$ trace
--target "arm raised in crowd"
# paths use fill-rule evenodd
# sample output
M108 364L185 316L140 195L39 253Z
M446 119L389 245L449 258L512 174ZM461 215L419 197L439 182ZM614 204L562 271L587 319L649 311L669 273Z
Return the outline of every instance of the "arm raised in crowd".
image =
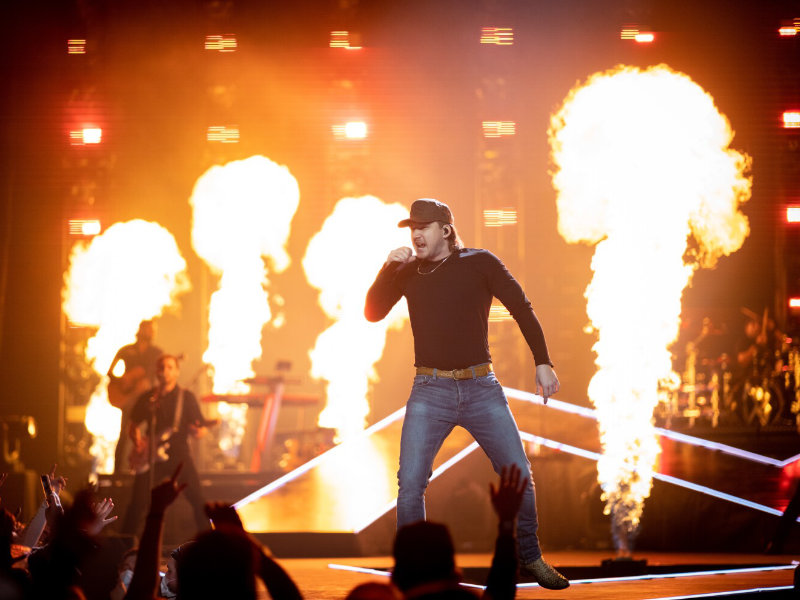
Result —
M518 466L513 464L502 468L499 482L497 486L490 483L490 497L493 508L498 517L498 536L496 542L495 552L487 579L487 586L483 598L494 600L505 600L515 598L516 592L517 562L515 530L516 518L521 506L525 485L525 481Z
M153 600L158 586L158 568L160 557L163 526L165 510L174 502L187 484L177 485L177 478L182 467L181 463L170 478L152 488L150 509L146 519L133 576L125 600Z
M41 475L48 478L52 492L48 495L40 506L36 514L26 528L21 541L22 545L32 548L37 545L45 529L48 524L52 525L57 516L63 514L63 510L60 500L60 494L62 490L66 488L67 482L66 477L54 475L58 465L54 464L48 474Z

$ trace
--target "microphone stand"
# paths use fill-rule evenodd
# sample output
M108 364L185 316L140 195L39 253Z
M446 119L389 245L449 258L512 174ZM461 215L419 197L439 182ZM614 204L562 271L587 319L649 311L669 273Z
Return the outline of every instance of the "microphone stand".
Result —
M149 451L148 458L149 471L148 472L149 490L152 490L155 484L154 468L155 469L157 443L156 436L156 413L160 402L160 388L157 388L155 392L150 398L149 409L148 436Z

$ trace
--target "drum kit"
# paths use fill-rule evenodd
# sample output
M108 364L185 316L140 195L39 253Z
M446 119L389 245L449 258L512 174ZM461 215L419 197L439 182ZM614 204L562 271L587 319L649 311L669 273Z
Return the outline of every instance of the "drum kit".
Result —
M751 324L756 333L752 338L753 343L744 351L729 353L725 352L710 356L700 350L709 336L720 335L722 331L714 328L709 319L704 319L702 331L698 337L686 343L684 368L674 380L659 384L659 403L655 412L655 419L669 428L677 418L693 427L701 421L717 427L721 424L760 428L769 427L794 427L800 433L800 339L790 337L769 326L766 311L760 323ZM770 331L770 337L759 334Z

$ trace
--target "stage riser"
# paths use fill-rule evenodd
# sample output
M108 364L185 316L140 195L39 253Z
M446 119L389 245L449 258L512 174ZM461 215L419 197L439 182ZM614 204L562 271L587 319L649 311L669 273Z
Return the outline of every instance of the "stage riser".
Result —
M245 496L281 475L280 473L261 473L257 474L241 473L200 473L201 488L206 501L218 501L232 503ZM179 498L166 514L163 537L164 544L176 546L190 539L196 533L191 507L185 499ZM98 485L98 494L102 497L112 497L115 504L115 514L119 515L119 520L113 527L112 531L118 528L125 515L130 499L133 477L112 478L108 476L101 476Z
M764 547L778 522L778 517L672 485L656 481L645 506L640 530L634 546L635 550L682 552L758 552ZM545 550L613 550L609 517L604 515L594 462L564 454L549 454L532 458L540 523L540 540ZM446 523L451 530L457 552L492 552L495 533L495 517L489 501L488 483L497 479L487 458L478 449L432 482L427 493L427 519ZM302 531L294 533L253 532L279 556L284 557L362 556L390 553L395 530L395 511L391 510L358 534ZM232 501L245 496L279 474L256 477L248 474L200 474L206 500ZM179 544L192 536L194 526L189 505L180 499L167 515L164 536L165 545ZM117 515L124 515L130 493L130 477L115 485L106 477L100 481L99 495L114 497ZM798 527L786 546L787 551L798 551ZM31 477L26 488L34 489Z

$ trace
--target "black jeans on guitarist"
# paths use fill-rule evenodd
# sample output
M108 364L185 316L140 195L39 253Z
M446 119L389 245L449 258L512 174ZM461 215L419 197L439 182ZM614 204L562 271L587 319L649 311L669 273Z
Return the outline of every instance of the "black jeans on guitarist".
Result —
M171 477L178 465L182 462L183 466L177 481L178 485L188 484L181 495L191 504L197 531L209 529L209 521L204 512L204 500L197 470L191 458L188 454L182 457L170 457L166 462L156 462L154 473L154 480L157 484L167 478ZM135 475L130 502L122 526L122 533L140 535L144 517L149 507L150 501L150 482L149 471Z
M179 464L184 463L177 482L188 484L182 495L191 503L197 530L209 529L209 522L204 513L204 502L196 468L192 460L188 443L188 433L191 426L203 425L204 420L193 392L175 386L171 391L164 393L154 389L140 396L133 408L131 420L136 427L146 427L146 435L154 446L152 456L154 468L152 479L148 469L142 468L150 462L150 451L144 458L131 456L131 466L136 470L130 504L122 526L123 533L138 534L142 523L142 519L149 507L151 487L172 476Z

